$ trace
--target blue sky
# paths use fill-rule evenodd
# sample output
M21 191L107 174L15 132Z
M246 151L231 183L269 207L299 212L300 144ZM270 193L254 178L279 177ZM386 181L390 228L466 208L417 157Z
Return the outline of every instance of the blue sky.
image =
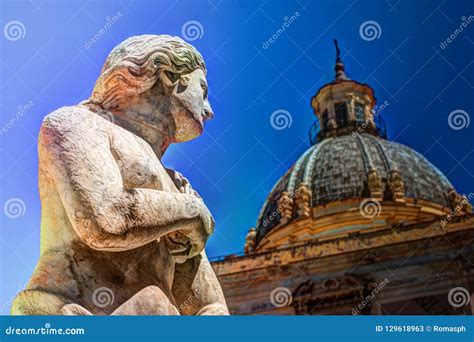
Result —
M167 34L183 36L201 52L207 63L210 98L216 117L207 124L205 135L196 140L171 147L164 159L164 165L183 172L202 195L215 217L217 228L207 247L209 256L217 256L241 251L247 229L254 225L261 206L275 182L309 146L308 131L315 118L308 102L318 88L333 78L334 49L332 39L339 39L348 77L371 84L380 103L390 103L382 114L387 124L390 138L415 148L446 174L460 193L473 193L474 159L473 123L461 122L462 129L448 125L448 116L453 111L470 120L474 112L473 94L474 80L473 50L474 34L473 1L466 1L321 1L145 1L7 1L1 2L0 73L1 96L0 101L0 203L3 207L16 201L20 206L19 216L0 210L0 313L7 313L10 299L30 277L39 255L40 202L37 186L37 135L43 117L59 107L76 104L89 96L104 60L112 48L129 36L143 34ZM270 122L271 113L285 109L291 116L291 126L281 130L274 129ZM364 35L363 24L375 26L376 36ZM463 22L469 22L458 32Z

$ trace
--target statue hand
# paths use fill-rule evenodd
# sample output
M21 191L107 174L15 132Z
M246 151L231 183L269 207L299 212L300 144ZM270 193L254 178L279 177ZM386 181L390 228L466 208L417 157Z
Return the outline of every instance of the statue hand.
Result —
M196 200L198 213L197 218L198 224L191 226L193 227L172 232L167 235L164 240L168 249L176 262L181 263L185 262L186 260L199 254L204 249L206 241L213 232L215 223L213 218L207 207L200 198Z
M168 174L179 191L182 193L190 194L195 196L199 198L201 198L201 197L198 193L198 192L193 189L188 179L185 177L180 173L174 170L170 169L166 169L166 170Z

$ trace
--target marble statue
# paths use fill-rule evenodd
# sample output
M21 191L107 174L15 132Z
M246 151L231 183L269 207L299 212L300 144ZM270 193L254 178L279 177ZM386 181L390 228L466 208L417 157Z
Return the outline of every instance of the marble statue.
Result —
M89 99L77 105L60 108L45 117L39 135L39 184L42 206L40 259L26 288L15 298L11 312L18 315L227 315L228 311L220 285L203 250L214 227L213 218L203 201L185 178L176 171L165 169L160 160L170 144L194 139L203 132L204 122L214 116L208 101L205 64L200 54L182 39L165 35L144 35L129 38L113 49L106 61Z

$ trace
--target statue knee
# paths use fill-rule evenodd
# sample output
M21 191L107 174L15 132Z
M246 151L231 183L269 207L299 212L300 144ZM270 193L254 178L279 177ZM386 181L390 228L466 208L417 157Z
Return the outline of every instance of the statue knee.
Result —
M26 290L19 293L14 300L10 311L11 315L62 315L61 308L70 301L60 296L43 291L35 290Z
M149 308L153 308L153 310L156 310L155 315L179 315L179 311L177 309L172 303L169 298L162 290L160 287L153 285L146 287L139 292L136 296L141 298L140 300Z
M162 291L160 287L153 285L151 285L144 288L136 294L142 296L147 297L154 298L161 301L169 301L168 296L167 297L163 291Z

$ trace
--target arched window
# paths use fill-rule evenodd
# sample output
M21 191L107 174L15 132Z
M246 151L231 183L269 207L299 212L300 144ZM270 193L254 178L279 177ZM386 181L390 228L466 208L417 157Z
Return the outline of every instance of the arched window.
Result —
M322 114L322 124L323 130L327 130L328 126L328 111L326 108Z
M337 125L339 127L343 127L347 126L348 117L347 104L344 102L337 102L339 103L335 103L335 113Z
M355 106L355 113L356 121L359 125L359 123L363 123L365 122L364 111L364 105L361 103L357 103L356 101Z

